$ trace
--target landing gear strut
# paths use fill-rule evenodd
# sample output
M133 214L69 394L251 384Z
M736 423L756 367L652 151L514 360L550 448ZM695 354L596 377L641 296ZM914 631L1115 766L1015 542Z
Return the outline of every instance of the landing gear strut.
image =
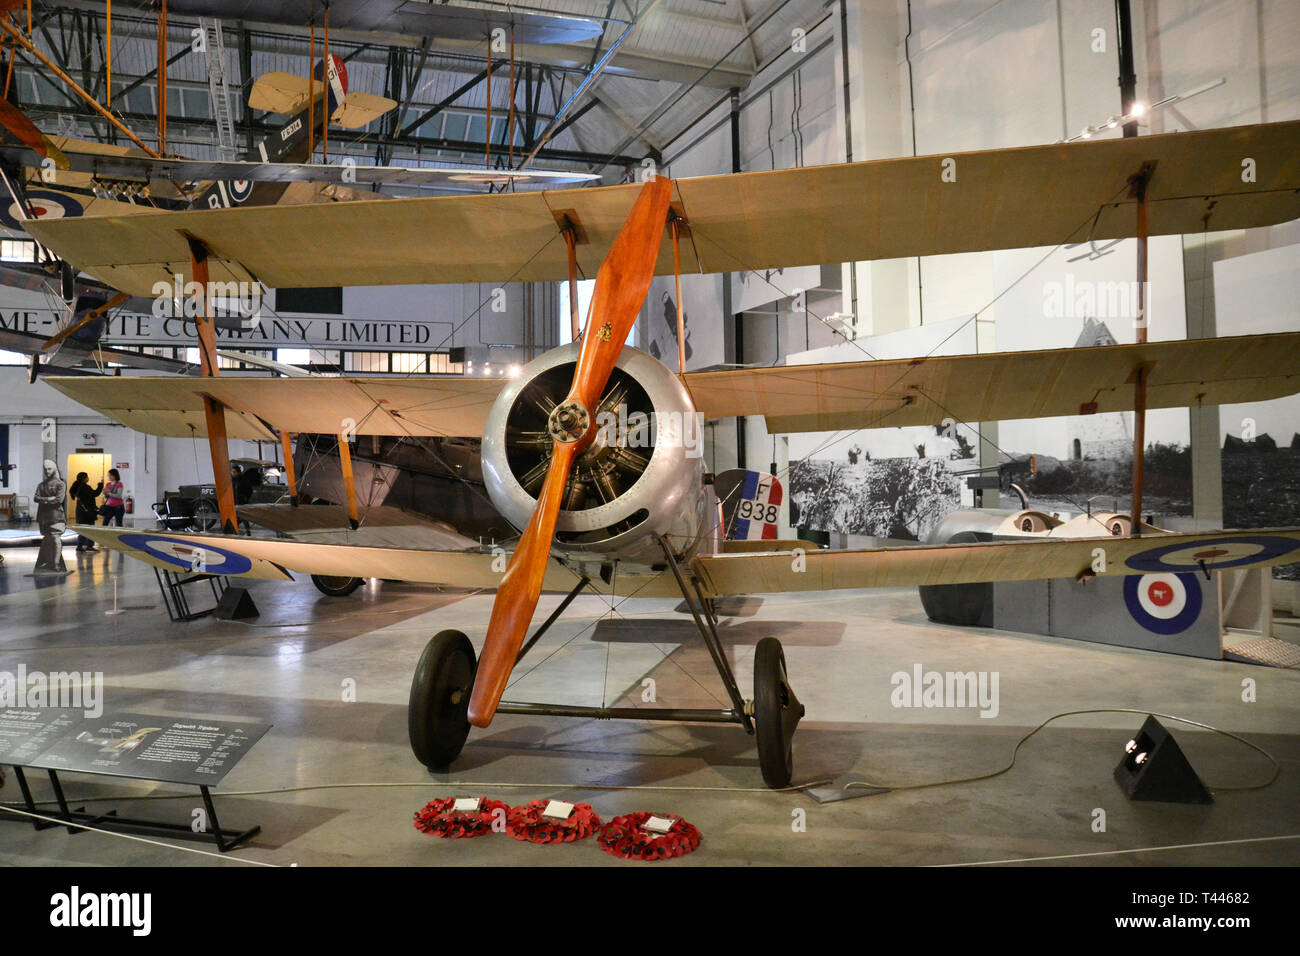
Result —
M793 772L792 737L805 709L790 688L782 646L776 638L763 638L756 647L753 702L743 699L721 643L710 604L698 581L688 582L666 539L659 539L666 560L730 698L731 708L714 710L667 708L597 707L502 701L496 713L552 716L740 724L748 734L757 735L759 763L765 783L774 789L789 786ZM467 711L476 665L473 648L464 633L448 630L435 635L423 653L412 684L408 714L409 739L416 757L430 769L444 770L461 752L469 730ZM523 646L516 665L590 581L584 577Z

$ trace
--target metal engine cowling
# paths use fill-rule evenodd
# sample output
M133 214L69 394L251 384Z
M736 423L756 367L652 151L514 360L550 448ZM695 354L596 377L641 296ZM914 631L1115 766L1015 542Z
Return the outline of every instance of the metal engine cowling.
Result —
M676 554L686 555L698 548L706 517L701 434L693 404L679 380L664 365L645 353L627 346L621 352L598 407L589 411L598 432L596 440L576 459L557 521L555 547L572 555L571 563L620 561L647 567L664 563L656 538L666 534ZM550 351L524 366L519 375L499 395L487 419L482 446L482 472L487 491L495 507L517 529L524 528L532 516L554 444L546 428L551 411L569 392L580 346L576 343Z

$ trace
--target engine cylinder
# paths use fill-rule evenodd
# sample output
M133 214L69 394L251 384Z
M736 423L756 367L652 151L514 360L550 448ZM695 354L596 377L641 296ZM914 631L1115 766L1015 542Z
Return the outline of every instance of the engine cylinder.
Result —
M557 521L555 546L578 563L618 560L647 567L664 562L656 538L665 534L677 555L694 553L706 528L701 428L690 396L675 375L649 354L624 346L597 407L587 410L597 437L574 461ZM551 414L569 393L581 344L576 343L550 351L529 363L499 395L487 419L482 446L483 479L492 503L515 528L524 528L532 516L549 465L553 443Z

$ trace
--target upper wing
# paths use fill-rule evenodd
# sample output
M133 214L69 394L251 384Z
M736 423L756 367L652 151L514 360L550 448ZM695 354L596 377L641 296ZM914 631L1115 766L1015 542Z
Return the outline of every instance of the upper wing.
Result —
M354 434L404 436L481 436L490 406L505 383L499 379L462 377L378 378L249 378L245 377L157 378L115 377L48 377L46 381L75 400L139 431L167 437L205 436L203 396L211 396L226 407L228 436L232 438L275 438L264 423L286 432L334 434L349 430Z
M1287 333L1076 348L689 373L684 377L699 410L708 418L763 414L771 433L936 424L947 416L971 422L1085 414L1082 405L1095 402L1099 412L1132 410L1134 374L1139 367L1149 368L1147 406L1153 408L1228 404L1266 400L1300 392L1300 333Z
M716 595L776 593L821 590L1069 578L1094 570L1098 548L1104 552L1106 570L1097 576L1119 576L1148 573L1197 572L1281 564L1300 559L1300 528L1269 530L1249 530L1072 539L1040 539L918 546L872 550L821 550L813 548L801 553L782 552L725 554L696 558L693 564L709 592Z
M692 248L683 257L707 273L1038 246L1136 235L1136 216L1126 184L1148 162L1156 165L1148 191L1151 235L1178 234L1276 224L1300 217L1300 121L1191 132L694 178L678 180L676 205L687 221ZM214 257L210 262L249 270L270 287L564 280L568 255L557 224L566 218L578 228L578 266L593 276L641 188L638 184L561 191L400 199L300 206L247 207L117 219L48 221L30 224L32 235L74 265L125 291L147 295L153 284L189 267L188 234L203 241ZM657 274L673 273L671 241L665 237L656 266ZM1255 182L1242 182L1242 161L1255 160ZM309 236L313 255L301 255Z

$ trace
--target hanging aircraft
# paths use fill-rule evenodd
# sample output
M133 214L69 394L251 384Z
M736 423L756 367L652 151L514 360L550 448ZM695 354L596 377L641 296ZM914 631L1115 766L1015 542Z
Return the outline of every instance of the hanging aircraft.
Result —
M349 184L453 185L462 188L509 185L582 183L598 178L592 175L542 171L482 170L466 167L389 167L312 163L317 142L325 142L329 125L361 128L397 106L393 100L349 89L345 60L331 53L317 62L313 79L282 72L258 76L250 92L250 107L287 116L284 122L258 141L242 161L205 162L158 156L143 148L93 142L43 134L19 108L0 98L0 126L23 145L0 145L0 172L8 201L0 200L0 224L21 232L33 221L79 217L145 215L166 211L352 200L377 194L361 192ZM108 363L180 373L195 371L189 364L134 351L100 347L107 301L121 302L104 284L76 279L74 272L39 248L40 263L0 268L0 285L32 290L51 289L50 279L57 277L63 300L62 315L50 340L23 330L0 329L0 349L31 355L30 380L34 381L44 366L73 370L92 362L102 369ZM218 322L223 328L242 329L240 321ZM256 178L245 178L249 169L256 169Z
M348 488L350 526L327 543L86 527L79 532L158 567L283 580L295 572L344 580L368 576L497 590L480 652L457 630L435 634L417 665L408 713L412 750L428 767L444 767L459 755L471 726L486 727L498 713L738 723L756 736L763 779L775 788L792 780L792 735L804 711L789 681L780 642L766 637L756 647L753 699L743 698L715 627L714 601L727 595L1137 574L1278 564L1300 555L1300 529L1168 533L1131 519L1094 525L1095 535L1027 533L1017 520L993 540L877 549L815 550L798 540L721 541L717 498L697 451L700 420L762 414L771 433L988 421L1138 409L1206 405L1262 400L1300 392L1300 333L685 373L625 344L654 273L673 274L685 240L701 272L731 271L1135 237L1143 251L1148 236L1263 226L1300 218L1300 122L1144 137L886 160L565 191L244 209L33 223L34 234L77 267L131 291L179 270L206 281L249 274L273 286L562 279L580 268L597 275L592 307L581 340L534 358L513 381L440 377L233 379L215 376L215 340L200 322L203 379L49 379L60 391L134 429L161 435L208 434L216 475L225 474L228 437L280 439L287 455L291 433L337 434L345 479L350 475L348 435L481 436L484 483L495 507L521 532L503 574L493 550L442 532L396 547L366 525ZM682 596L727 688L730 708L716 710L600 708L503 701L512 669L583 589L616 596ZM542 590L569 592L557 610L524 641ZM217 492L227 530L236 527L228 485ZM319 255L301 258L293 238L308 235L320 242ZM1141 443L1135 456L1135 491L1141 486ZM1247 156L1257 175L1240 175Z

